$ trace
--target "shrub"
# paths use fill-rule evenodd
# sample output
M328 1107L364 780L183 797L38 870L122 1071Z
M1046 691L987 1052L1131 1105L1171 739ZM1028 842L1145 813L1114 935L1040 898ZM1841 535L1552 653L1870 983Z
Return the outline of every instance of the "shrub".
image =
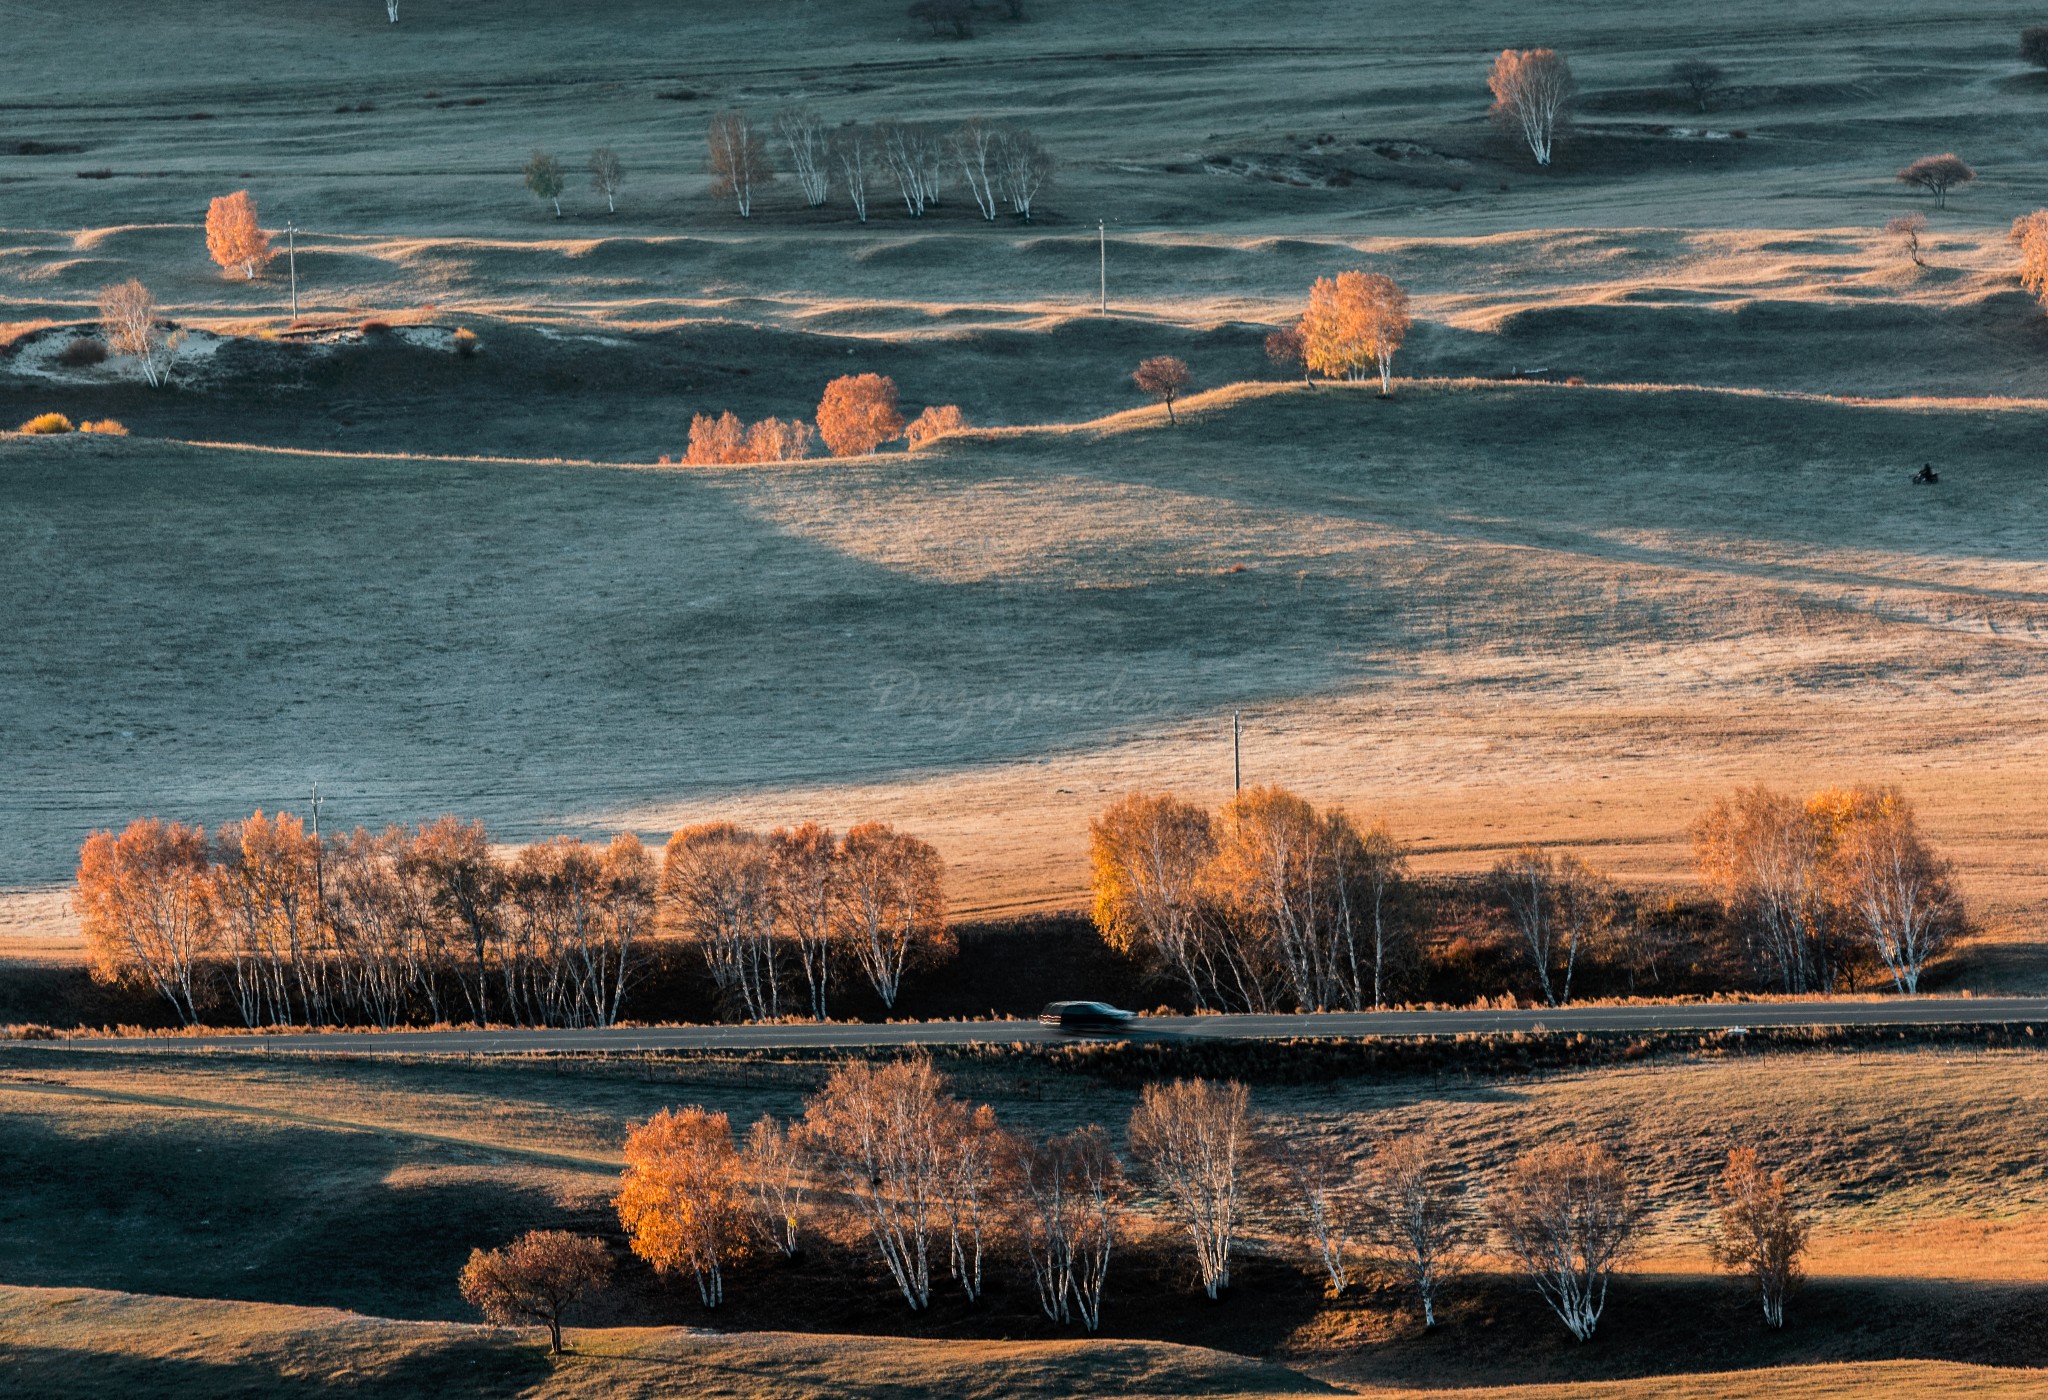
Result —
M480 352L481 344L476 334L465 327L458 327L452 338L453 349L457 355L463 358L472 358Z
M71 420L61 413L49 412L37 416L22 424L18 431L24 434L35 435L55 435L73 432L74 426Z
M389 334L392 329L390 323L377 319L371 319L363 322L360 327L361 334L365 336L375 336Z
M915 451L925 444L947 433L963 429L968 425L957 405L929 406L904 430L910 451Z
M113 419L88 420L81 423L77 430L82 433L115 436L128 436L128 431L122 423Z
M66 368L85 368L103 363L107 358L107 349L103 341L92 337L81 337L71 340L55 357L55 363Z

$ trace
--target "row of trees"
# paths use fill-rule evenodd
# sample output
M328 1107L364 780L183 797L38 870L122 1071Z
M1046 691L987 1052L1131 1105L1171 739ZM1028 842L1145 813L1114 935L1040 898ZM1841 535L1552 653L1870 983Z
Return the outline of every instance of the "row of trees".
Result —
M152 989L189 1025L220 1000L248 1027L343 1024L383 1027L461 1019L559 1027L615 1024L658 936L695 947L726 1009L754 1020L795 1013L824 1018L834 971L857 973L892 1007L907 969L947 951L941 863L931 846L881 823L859 823L840 838L813 823L762 835L719 823L676 832L659 860L631 833L599 845L560 837L499 857L481 824L447 817L427 825L321 836L292 814L257 814L215 831L148 818L89 838L81 851L76 900L95 977Z
M930 405L907 423L900 412L897 387L891 377L870 373L836 377L826 387L815 414L816 426L801 420L784 421L771 417L748 426L730 411L714 417L702 413L693 417L685 463L701 465L795 461L810 455L814 439L821 439L832 456L856 456L870 453L883 444L902 437L913 451L941 436L969 426L957 405Z
M1359 1009L1386 1005L1422 954L1405 847L1383 821L1365 822L1277 787L1253 787L1234 796L1217 814L1168 793L1127 795L1090 823L1094 922L1110 946L1135 957L1195 1007L1243 1011ZM1895 787L1832 789L1801 800L1757 786L1718 800L1693 830L1698 872L1758 985L1789 993L1822 992L1882 979L1904 994L1917 993L1927 967L1964 929L1965 913L1950 866L1923 836L1910 802ZM1478 894L1524 970L1527 993L1552 1006L1570 1001L1576 976L1592 960L1634 981L1657 976L1661 949L1637 899L1575 855L1527 845L1503 857L1478 884Z
M820 1230L866 1239L909 1308L927 1310L942 1272L971 1303L981 1297L991 1261L1017 1269L1048 1319L1097 1331L1111 1262L1134 1237L1129 1214L1141 1196L1186 1250L1207 1297L1230 1288L1233 1260L1254 1221L1273 1226L1334 1297L1372 1276L1407 1293L1431 1328L1444 1293L1487 1247L1522 1270L1574 1337L1586 1341L1598 1328L1613 1274L1632 1248L1648 1204L1626 1165L1599 1144L1557 1141L1518 1157L1482 1203L1462 1190L1439 1139L1426 1128L1385 1137L1362 1162L1289 1121L1257 1119L1245 1085L1193 1079L1146 1085L1127 1123L1123 1155L1099 1125L1046 1136L1007 1130L988 1107L962 1102L927 1058L876 1065L856 1060L838 1069L793 1123L762 1117L737 1141L727 1115L695 1106L665 1112L631 1129L616 1207L631 1250L662 1275L690 1275L706 1308L723 1303L730 1269L754 1255L794 1256ZM1783 1172L1765 1169L1754 1150L1738 1147L1711 1188L1713 1257L1756 1289L1767 1325L1782 1326L1786 1299L1799 1281L1809 1227ZM465 1294L491 1309L472 1278L498 1278L498 1294L523 1298L524 1315L558 1326L563 1287L510 1289L501 1282L514 1252L552 1253L567 1285L601 1279L586 1250L549 1235L550 1248L477 1253L464 1275Z

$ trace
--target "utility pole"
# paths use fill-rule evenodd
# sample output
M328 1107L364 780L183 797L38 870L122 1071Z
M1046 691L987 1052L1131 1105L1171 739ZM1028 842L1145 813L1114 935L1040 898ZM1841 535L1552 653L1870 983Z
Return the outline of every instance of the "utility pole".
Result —
M1107 308L1106 295L1106 225L1104 220L1098 219L1099 256L1099 312L1106 315Z
M288 235L288 261L290 269L291 307L292 320L296 321L298 317L298 301L296 283L295 238L295 224L288 219L287 231Z
M1233 710L1233 792L1241 792L1241 711Z

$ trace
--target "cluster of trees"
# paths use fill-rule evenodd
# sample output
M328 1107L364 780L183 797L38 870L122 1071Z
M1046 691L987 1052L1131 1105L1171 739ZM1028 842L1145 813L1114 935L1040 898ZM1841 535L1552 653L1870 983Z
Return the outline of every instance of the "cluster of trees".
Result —
M660 1274L691 1276L706 1309L724 1302L729 1272L752 1256L795 1256L816 1233L866 1240L909 1309L927 1310L942 1274L971 1302L981 1298L990 1263L1014 1267L1049 1320L1097 1331L1110 1265L1132 1236L1129 1215L1141 1196L1182 1245L1208 1298L1230 1288L1233 1259L1254 1216L1277 1225L1299 1260L1340 1296L1370 1275L1413 1298L1426 1328L1436 1325L1440 1300L1488 1243L1521 1270L1576 1339L1595 1335L1615 1269L1627 1259L1648 1205L1626 1164L1598 1144L1558 1140L1516 1158L1482 1202L1462 1190L1440 1141L1427 1127L1384 1137L1362 1161L1289 1121L1257 1118L1243 1083L1186 1079L1146 1085L1127 1122L1123 1154L1100 1125L1043 1136L1006 1129L990 1108L961 1101L926 1057L879 1064L853 1060L839 1068L790 1123L765 1115L737 1139L728 1116L695 1105L663 1112L630 1130L616 1208L631 1250ZM1709 1190L1713 1257L1756 1289L1767 1325L1782 1326L1786 1300L1799 1282L1809 1226L1784 1172L1766 1169L1753 1149L1736 1148ZM522 1316L549 1324L557 1345L563 1303L604 1278L590 1240L531 1234L504 1251L476 1252L463 1276L464 1293L496 1317Z
M865 126L853 121L830 127L814 109L794 109L777 114L771 128L808 208L824 207L835 188L841 189L859 222L868 221L871 189L895 190L910 217L919 218L940 201L942 190L955 179L965 187L982 219L995 222L1004 210L1028 223L1039 195L1052 183L1053 160L1029 129L972 118L951 132L927 123L892 121ZM778 174L770 149L769 132L742 111L717 113L706 132L714 195L732 199L741 218L751 218L755 194L773 182Z
M913 451L943 435L969 426L957 405L928 405L917 418L906 423L900 412L897 387L890 376L866 373L837 377L827 385L815 414L816 426L801 420L784 421L771 417L749 426L729 411L717 417L700 414L693 417L685 460L689 464L723 464L792 461L809 456L815 440L821 439L831 456L867 455L885 443L902 437Z
M448 817L421 826L321 836L292 814L258 814L209 834L201 827L148 819L90 837L81 850L76 900L95 977L147 987L163 997L187 1025L221 1002L247 1027L354 1024L383 1027L453 1020L553 1026L614 1025L657 937L696 947L727 1010L751 1018L826 1014L830 979L839 968L861 973L885 1006L893 1006L907 968L946 952L941 862L930 845L878 822L857 825L840 838L812 823L762 836L722 824L676 832L660 860L630 833L600 845L556 837L499 857L481 824ZM806 996L790 995L800 975Z
M1094 920L1103 938L1196 1009L1239 1011L1365 1009L1400 1000L1429 956L1406 848L1383 822L1365 822L1277 787L1246 788L1215 813L1170 794L1131 794L1108 807L1090 827ZM1883 982L1906 994L1918 992L1926 968L1963 930L1966 915L1950 867L1921 833L1910 802L1894 787L1834 789L1801 801L1758 786L1723 797L1693 832L1701 882L1719 903L1717 977L1793 994ZM1654 909L1574 854L1531 845L1506 855L1471 886L1486 923L1513 956L1517 995L1553 1006L1567 1003L1589 967L1630 988L1657 979L1672 948Z
M1721 797L1692 832L1700 877L1720 899L1743 936L1753 965L1766 984L1787 993L1830 992L1871 964L1900 993L1917 993L1927 963L1944 950L1965 927L1965 912L1950 866L1921 833L1912 805L1897 788L1886 786L1823 790L1802 799L1758 785Z

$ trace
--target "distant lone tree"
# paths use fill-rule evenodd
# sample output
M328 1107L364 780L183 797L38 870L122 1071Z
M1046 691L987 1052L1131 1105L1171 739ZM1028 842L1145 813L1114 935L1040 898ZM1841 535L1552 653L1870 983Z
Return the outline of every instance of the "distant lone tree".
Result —
M1156 356L1142 361L1132 375L1134 383L1146 395L1163 403L1168 414L1170 424L1178 424L1174 406L1175 400L1191 383L1191 372L1183 360L1171 356Z
M2035 67L2048 68L2048 26L2029 26L2021 30L2019 45L2020 56Z
M1510 1167L1506 1180L1490 1202L1495 1226L1508 1253L1519 1262L1545 1300L1579 1342L1593 1337L1603 1312L1612 1269L1627 1253L1644 1211L1624 1166L1601 1146L1559 1141L1524 1155Z
M708 129L709 165L713 180L713 195L732 198L741 217L750 218L755 189L772 181L773 171L762 134L752 126L744 113L728 111L714 117Z
M2011 227L2009 238L2020 250L2020 279L2022 286L2048 309L2048 208L2018 218Z
M250 281L273 256L269 236L259 227L256 202L245 190L211 200L207 216L206 233L208 252L225 272L239 271Z
M790 157L790 165L808 206L816 209L825 203L829 193L830 159L828 132L823 119L812 109L800 109L780 113L776 119L776 126Z
M914 0L906 9L909 18L926 22L933 37L938 37L949 30L952 38L965 39L973 37L972 23L974 8L970 0Z
M496 1324L538 1323L548 1326L552 1353L563 1352L562 1323L565 1312L588 1294L602 1287L610 1276L611 1258L600 1240L563 1231L530 1231L499 1250L474 1249L458 1280L463 1298Z
M1714 63L1692 56L1673 63L1668 71L1669 80L1686 93L1702 114L1709 110L1712 99L1725 86L1726 72Z
M134 356L140 364L147 382L153 388L163 387L169 378L168 343L159 324L155 299L140 279L132 279L102 290L98 304L104 341L114 354Z
M399 0L384 0L389 23L396 24L399 19Z
M1928 227L1928 222L1923 214L1914 213L1890 220L1884 227L1884 232L1899 240L1915 266L1926 266L1922 256L1921 240Z
M560 198L566 183L561 163L551 154L535 149L530 155L523 172L525 187L537 198L552 205L555 218L562 217Z
M600 147L592 151L589 162L592 189L606 198L608 213L616 214L616 197L625 177L623 163L614 148Z
M1751 1279L1757 1287L1766 1324L1774 1328L1783 1327L1786 1298L1803 1280L1802 1258L1808 1242L1809 1224L1793 1202L1784 1172L1765 1170L1753 1148L1732 1148L1724 1170L1712 1188L1712 1198L1717 1211L1711 1250L1717 1263L1730 1272Z
M1556 136L1569 122L1576 84L1567 60L1552 49L1504 50L1495 61L1487 82L1494 98L1492 114L1497 122L1520 135L1528 146L1538 166L1550 166Z
M1269 333L1264 339L1264 350L1270 362L1290 373L1299 372L1307 379L1307 370L1304 340L1298 327L1289 327Z
M1926 189L1936 197L1938 208L1945 208L1949 192L1956 187L1973 182L1977 177L1974 170L1952 152L1919 158L1900 170L1896 177L1901 183Z
M870 373L837 377L826 386L815 416L818 433L832 455L842 457L864 455L902 435L905 425L898 408L897 388L891 377Z
M1308 308L1298 328L1307 368L1324 375L1356 380L1375 368L1380 376L1382 398L1391 393L1391 363L1411 325L1407 295L1391 277L1354 270L1318 280L1311 290Z

